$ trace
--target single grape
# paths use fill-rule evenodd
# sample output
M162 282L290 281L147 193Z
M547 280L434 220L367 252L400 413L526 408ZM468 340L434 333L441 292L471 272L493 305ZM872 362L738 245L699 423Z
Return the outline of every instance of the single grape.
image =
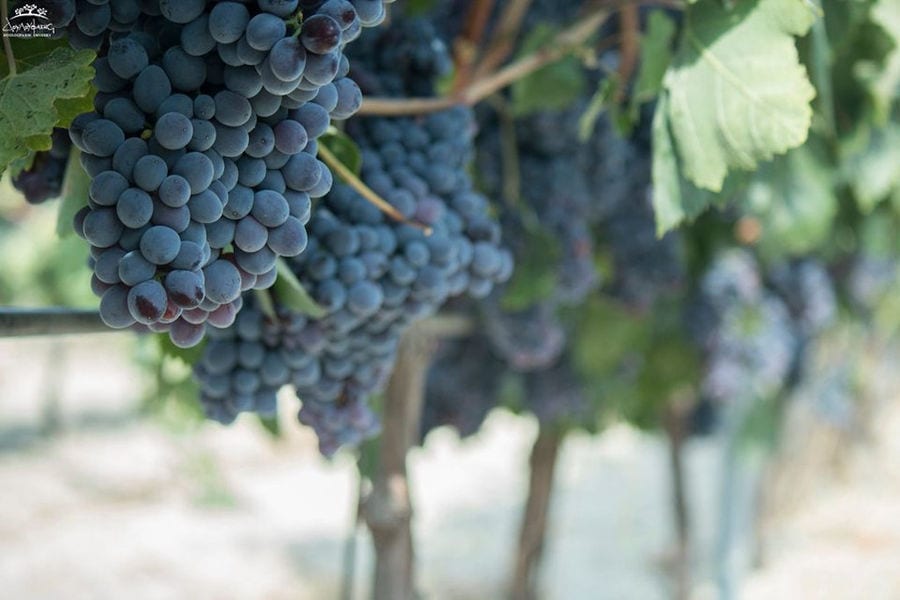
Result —
M153 264L162 265L169 263L176 257L180 249L181 241L177 232L168 227L160 226L152 226L142 236L140 242L140 248L141 252L146 259Z
M158 321L165 313L168 301L165 289L157 280L149 280L140 283L129 290L127 298L129 312L136 322L148 324Z
M204 278L203 272L184 270L172 270L165 276L164 286L169 298L179 307L188 309L198 307L205 297Z
M217 42L224 44L235 42L239 39L247 27L250 17L248 10L244 5L237 2L226 2L218 2L212 9L209 15L209 32Z
M177 150L186 147L191 140L193 135L193 126L190 119L186 116L177 112L168 112L159 118L154 128L154 135L161 145L165 148L171 150Z
M241 278L236 266L229 261L219 259L204 268L203 272L205 276L206 292L207 298L220 304L232 302L240 296Z
M271 49L275 43L284 37L286 33L286 26L284 20L270 13L263 12L253 17L249 22L246 29L246 38L247 42L252 48L262 51L267 51Z
M114 40L110 45L107 54L109 66L113 72L120 77L127 80L138 75L148 66L149 60L147 53L143 46L135 40L129 37Z
M316 14L303 21L300 39L305 48L314 54L325 54L334 51L340 46L342 29L338 22L329 16L320 14Z
M120 221L127 227L134 229L139 228L150 222L153 212L153 202L151 197L143 190L136 188L127 188L120 196L116 205L116 213Z

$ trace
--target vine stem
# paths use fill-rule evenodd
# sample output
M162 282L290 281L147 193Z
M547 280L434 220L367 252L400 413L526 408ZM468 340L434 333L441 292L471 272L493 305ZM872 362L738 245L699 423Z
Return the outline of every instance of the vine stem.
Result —
M473 66L477 58L480 44L490 19L494 4L494 0L481 0L470 5L462 35L454 41L454 52L457 71L453 88L454 93L463 89L470 83L473 73Z
M410 98L400 99L376 97L372 98L365 98L358 114L367 115L397 116L422 114L444 110L458 104L473 105L515 82L548 65L561 59L584 43L596 32L609 16L609 10L599 9L587 15L577 23L559 33L544 47L528 55L485 77L474 79L472 83L453 97L433 98Z
M4 35L3 38L3 45L9 67L9 75L13 76L17 75L17 68L15 59L9 38ZM0 11L8 24L8 0L0 0Z
M499 24L490 44L483 57L477 66L475 73L475 77L484 77L495 70L506 60L513 50L515 41L518 35L525 16L532 3L532 0L511 0L500 17Z
M406 460L408 451L418 440L427 369L436 344L436 338L414 325L406 333L401 340L396 363L385 394L382 435L380 441L377 466L371 491L363 505L365 520L372 535L376 558L372 594L373 600L411 600L416 597L414 581L414 548L411 527L413 509L409 489Z
M558 428L539 425L538 434L533 446L529 462L530 466L530 474L528 496L520 527L518 547L510 589L510 597L514 600L530 600L537 597L536 588L537 570L544 550L554 477L558 460L559 450L564 436Z
M323 145L319 145L318 153L326 164L334 170L336 174L368 201L394 220L416 227L424 231L426 235L430 235L431 228L423 224L408 220L398 211L369 187L345 165L327 148Z
M628 84L637 66L640 52L640 27L638 6L634 4L625 4L619 10L619 18L621 34L620 46L621 56L618 72L621 83L618 91L616 100L620 102L624 99Z
M96 310L86 310L57 307L35 309L3 307L0 310L0 337L19 337L53 335L104 333L119 331L110 328L104 324Z
M664 420L669 446L669 464L671 475L671 497L676 533L676 553L674 558L673 597L677 600L686 600L690 593L690 520L685 476L684 451L685 442L688 432L688 413L690 405L677 399L667 406Z

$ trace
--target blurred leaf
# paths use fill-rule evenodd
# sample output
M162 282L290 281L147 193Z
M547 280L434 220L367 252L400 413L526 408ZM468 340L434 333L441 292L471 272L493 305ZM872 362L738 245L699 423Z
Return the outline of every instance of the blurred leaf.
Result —
M658 107L660 131L669 130L677 152L678 163L685 178L699 187L719 192L730 169L754 170L760 160L768 160L802 144L806 139L812 116L810 102L816 94L798 57L793 37L805 34L814 20L813 12L803 0L765 0L735 3L731 10L718 0L701 0L687 10L679 49L665 77L664 94L667 102Z
M90 179L80 163L80 152L76 147L72 146L66 169L57 216L56 231L59 238L64 239L74 234L73 220L76 213L88 203Z
M505 310L522 310L541 300L548 298L556 290L557 262L560 250L557 240L545 230L535 227L523 232L524 239L522 256L518 257L513 275L504 292L501 303Z
M640 47L641 61L632 95L632 103L636 105L653 100L659 95L665 73L669 66L672 59L672 46L676 31L675 21L662 10L652 10L648 17L646 31L641 38Z
M201 359L206 343L206 337L199 345L189 348L181 348L175 345L171 340L167 333L156 334L160 351L163 358L174 358L191 367Z
M278 303L290 310L304 314L317 319L325 316L328 312L315 302L293 273L284 258L277 261L278 276L272 288L273 293L277 296Z
M872 211L878 203L890 197L900 184L900 125L889 123L885 127L869 130L862 148L851 149L852 142L844 146L845 151L842 160L845 175L853 191L860 209L864 214Z
M726 179L723 191L719 195L697 187L683 178L681 164L675 152L674 142L666 115L668 108L668 98L664 95L659 98L654 116L652 128L653 144L652 157L653 203L656 221L657 234L660 238L667 232L686 221L691 221L711 206L724 204L732 193L739 177L733 174Z
M353 172L354 175L359 176L361 171L362 163L361 153L355 142L347 135L334 127L329 127L328 131L319 138L319 143L326 147L344 165Z
M277 416L265 416L257 414L257 417L260 424L272 437L277 439L282 437L282 433L279 420Z
M620 86L617 76L610 76L603 79L599 84L587 107L579 120L579 139L583 142L588 140L593 134L597 120L602 114L607 105L616 95Z
M569 55L516 81L511 88L511 107L514 115L523 116L538 111L561 109L569 107L581 97L586 84L584 71L580 62L575 56ZM558 31L554 28L542 24L530 31L520 47L519 56L527 55L549 45Z
M869 88L876 110L876 119L882 123L888 120L892 106L898 96L898 88L900 88L900 4L895 0L878 0L871 11L872 20L883 29L893 42L893 48L886 57L883 64L870 79Z
M827 240L831 233L833 222L837 214L838 202L833 190L833 172L830 163L820 159L808 144L760 167L753 177L743 198L744 207L748 213L754 215L762 225L762 236L760 243L765 253L776 256L809 252Z
M624 307L605 297L595 297L585 305L575 328L575 337L573 341L573 356L580 372L594 377L605 378L620 367L625 357L633 353L639 353L644 347L649 334L646 320L628 312Z

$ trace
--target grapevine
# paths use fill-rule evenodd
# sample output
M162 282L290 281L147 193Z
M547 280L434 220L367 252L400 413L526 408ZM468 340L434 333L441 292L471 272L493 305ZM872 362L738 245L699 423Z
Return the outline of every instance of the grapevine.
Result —
M739 503L738 482L751 469L777 471L778 454L802 410L839 432L858 434L873 413L872 363L894 356L900 324L900 182L895 164L900 152L900 20L888 0L843 5L838 0L737 2L486 0L1 0L4 60L0 62L0 171L14 200L0 202L0 333L9 337L118 332L139 345L141 366L151 371L148 404L175 415L195 411L209 428L256 420L279 436L286 410L315 438L319 454L335 469L349 455L359 468L357 522L368 526L375 549L373 593L378 600L419 597L413 541L418 497L405 460L410 452L428 453L438 428L450 427L465 447L476 447L500 410L534 426L528 483L505 586L513 599L540 597L542 560L564 504L554 501L572 440L627 429L660 436L667 445L672 517L671 596L685 599L714 584L722 598L737 596L741 584L740 507L765 497L766 481ZM715 552L706 552L693 524L690 445L713 443L721 459ZM48 243L34 223L53 215L59 240ZM352 595L352 573L345 573L345 596Z

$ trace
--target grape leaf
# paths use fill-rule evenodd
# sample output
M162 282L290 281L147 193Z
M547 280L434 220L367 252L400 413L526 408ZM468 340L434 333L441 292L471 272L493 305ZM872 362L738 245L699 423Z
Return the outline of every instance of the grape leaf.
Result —
M90 180L80 163L80 152L76 147L72 146L66 168L65 178L63 184L60 203L57 215L56 234L62 239L74 234L73 220L76 213L88 203Z
M258 414L256 415L261 426L270 436L277 439L282 437L282 433L279 420L277 415L271 416L265 416Z
M892 39L894 43L893 49L885 59L885 63L878 74L869 83L869 89L876 107L877 116L881 122L886 121L889 117L892 104L897 97L900 86L900 4L895 0L879 0L872 9L871 14L873 21L879 25Z
M621 85L618 77L614 75L610 75L602 80L597 87L597 89L588 104L584 112L579 119L578 127L579 127L578 135L581 142L585 142L590 139L594 132L596 124L599 118L621 89Z
M886 127L863 131L860 135L851 137L843 145L842 159L841 163L860 209L863 213L869 213L883 200L887 199L900 189L900 171L897 167L900 163L900 125L890 123Z
M362 164L362 158L360 150L354 141L345 133L333 127L329 127L326 133L319 138L318 142L327 148L344 165L352 172L359 177Z
M668 231L686 220L692 220L710 206L724 203L729 197L728 192L717 195L709 191L700 189L684 179L680 162L676 153L666 113L668 106L668 98L662 95L658 102L652 125L653 144L652 167L653 189L653 201L658 237L662 237Z
M61 117L57 103L60 99L78 99L88 94L93 73L91 63L95 55L93 51L87 50L78 51L68 48L57 48L32 69L16 75L9 75L0 81L0 174L15 160L27 156L30 151L49 147L52 128L60 122Z
M308 315L313 318L323 318L327 311L315 302L299 281L283 259L279 259L277 263L278 276L272 289L281 305L291 310Z
M175 345L171 340L168 334L163 333L156 336L158 343L160 353L163 358L170 358L177 359L190 366L198 362L202 356L206 341L205 339L199 344L193 347L187 348L182 348Z
M762 236L759 243L763 253L776 256L809 252L827 239L831 232L834 219L837 213L838 203L832 187L834 178L828 162L820 158L814 150L812 144L807 144L772 162L764 165L756 172L746 191L743 201L749 214L755 215L762 225Z
M663 79L671 60L671 49L676 30L675 22L661 10L653 10L648 17L646 33L641 37L640 45L641 61L634 87L632 101L636 104L646 102L656 97L662 86Z
M518 80L511 86L512 108L514 115L521 116L537 111L560 109L567 108L581 96L585 86L585 73L577 57L569 55ZM519 56L524 56L548 46L557 32L551 27L541 26L534 29L523 42Z
M662 117L672 136L681 171L686 179L700 188L720 192L730 169L754 170L760 160L768 160L802 144L806 139L812 116L811 102L816 93L799 59L793 38L807 33L814 19L813 10L802 0L761 0L737 3L731 10L718 0L699 0L687 10L679 48L664 80L664 94L668 101Z

